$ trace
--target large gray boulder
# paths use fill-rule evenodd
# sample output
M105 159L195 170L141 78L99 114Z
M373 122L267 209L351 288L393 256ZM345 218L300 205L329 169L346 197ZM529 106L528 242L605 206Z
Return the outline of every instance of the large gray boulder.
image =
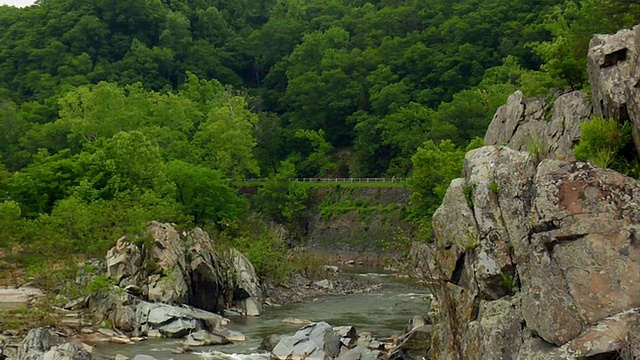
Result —
M376 358L371 350L366 347L362 346L357 346L339 355L338 360L375 360Z
M580 137L581 131L580 125L592 116L592 107L587 94L580 91L573 91L540 98L525 98L521 91L517 91L508 98L507 103L498 109L491 122L485 135L484 141L485 145L504 145L519 151L535 151L539 161L546 158L574 160L573 147Z
M199 309L186 306L174 306L158 303L140 302L137 306L135 312L137 327L136 335L141 336L148 335L156 331L160 334L166 337L180 338L197 331L202 330L212 331L220 328L229 323L227 319L219 315Z
M89 309L92 311L91 316L97 321L108 320L114 328L127 332L132 332L139 326L136 320L135 311L136 306L140 300L135 296L127 292L116 286L113 286L107 290L92 295L89 299Z
M282 360L300 360L304 359L313 360L327 360L336 358L340 352L340 335L328 324L323 322L308 325L302 328L293 335L282 338L272 351L272 358Z

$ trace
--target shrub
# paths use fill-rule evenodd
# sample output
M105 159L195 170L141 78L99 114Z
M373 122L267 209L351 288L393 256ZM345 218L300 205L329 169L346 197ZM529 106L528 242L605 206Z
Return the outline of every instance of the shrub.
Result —
M638 178L638 171L637 160L631 134L631 126L627 121L622 124L612 119L606 119L595 117L592 120L581 125L582 132L579 144L575 147L574 152L575 157L579 160L588 161L598 166L612 169Z

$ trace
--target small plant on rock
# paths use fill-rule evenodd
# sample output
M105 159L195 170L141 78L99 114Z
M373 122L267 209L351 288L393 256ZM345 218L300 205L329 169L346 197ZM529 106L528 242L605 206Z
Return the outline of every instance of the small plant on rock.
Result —
M492 182L489 184L489 188L494 194L498 194L500 191L500 186L496 182Z
M473 209L474 206L473 201L473 187L468 185L464 187L464 194L468 205L470 209Z
M475 250L480 244L480 243L476 236L474 236L470 231L466 231L466 238L461 245L462 245L464 249L468 251L471 250Z
M503 272L502 274L501 272L501 281L500 285L508 294L513 295L515 292L516 283L516 279L515 275Z
M527 152L529 152L531 160L533 161L536 166L543 160L548 157L548 150L542 140L537 136L533 135L526 140L526 144Z

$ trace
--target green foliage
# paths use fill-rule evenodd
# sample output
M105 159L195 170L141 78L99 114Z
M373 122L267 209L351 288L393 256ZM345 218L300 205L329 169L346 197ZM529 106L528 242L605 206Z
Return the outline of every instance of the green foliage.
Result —
M337 165L331 160L330 154L333 150L333 146L325 140L325 132L321 129L317 131L311 130L297 130L295 136L298 138L308 140L311 144L313 150L306 160L300 164L301 172L309 174L315 174L319 177L327 177L337 169Z
M271 280L277 283L282 282L289 273L287 264L285 247L283 243L274 238L274 234L266 233L256 237L249 238L247 237L238 237L234 239L233 243L251 262L254 266L259 278Z
M574 152L577 159L585 161L590 161L601 167L608 167L620 172L634 176L639 175L631 133L631 125L627 122L621 125L616 121L612 119L607 120L602 118L594 117L588 122L583 123L581 126L582 131L579 144L575 147Z
M313 176L405 177L411 173L416 217L428 219L440 202L450 180L458 175L465 147L482 135L494 112L514 90L521 89L529 96L548 93L547 87L583 87L586 46L593 33L609 33L638 22L640 11L634 2L594 0L556 1L460 1L453 6L445 0L370 3L333 0L238 2L225 0L156 2L76 2L48 0L26 8L0 7L0 199L7 228L6 242L18 244L27 262L65 251L86 251L95 255L121 235L133 233L148 219L221 226L239 217L245 207L226 180L269 175L274 181L264 185L254 200L261 213L294 226L303 234L309 186L326 186L282 182L286 173ZM584 156L634 175L637 171L627 144L616 150L584 150Z
M269 227L260 219L253 217L243 217L243 218L228 225L222 233L216 229L208 229L210 234L219 233L216 237L223 248L228 247L232 247L245 254L255 268L258 276L262 279L279 283L283 282L290 273L291 269L289 262L287 260L287 250L283 241L279 239L273 228Z
M246 201L237 194L236 190L229 186L229 181L224 179L223 175L218 171L200 166L187 163L178 159L167 164L167 176L175 185L176 201L182 205L185 213L193 217L195 223L200 224L211 222L229 221L235 219L246 208Z
M306 211L309 197L308 188L304 183L288 180L295 177L295 167L291 161L282 161L275 176L264 183L259 189L253 200L255 208L268 217L278 222L288 225L294 237L299 237L303 235L306 218Z
M93 277L87 286L87 294L95 294L108 291L111 287L115 286L114 279L109 278L104 274L100 274Z
M548 151L547 147L539 137L534 135L530 135L526 140L526 144L527 152L529 152L531 160L537 165L548 156Z
M193 139L200 149L204 164L221 171L227 176L238 179L253 175L258 175L259 167L253 156L253 150L257 144L253 134L253 129L259 118L249 111L248 105L243 97L225 93L209 111L206 119Z
M412 176L408 179L408 184L412 191L411 201L420 216L429 216L434 213L441 202L451 181L461 175L462 164L465 152L463 149L457 148L450 140L444 140L437 145L432 141L425 142L412 158L414 169Z
M499 194L500 190L500 188L499 184L495 182L491 182L489 185L489 190L495 194Z
M19 204L14 201L5 201L0 204L0 226L3 230L3 234L0 237L0 247L5 248L21 239L22 226L24 225L21 216L21 212Z
M517 285L516 281L517 281L516 277L514 274L510 274L503 272L501 274L501 280L500 285L507 294L512 295L515 293L515 289Z
M466 251L470 251L474 250L480 245L480 241L470 232L467 232L465 240L464 238L461 244Z
M465 198L470 209L473 209L474 205L473 200L473 187L468 185L466 186L465 186L463 190L464 192Z

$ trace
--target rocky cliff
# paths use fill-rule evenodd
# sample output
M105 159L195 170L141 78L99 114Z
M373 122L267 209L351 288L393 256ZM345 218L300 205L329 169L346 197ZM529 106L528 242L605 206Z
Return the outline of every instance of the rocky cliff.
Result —
M611 36L596 36L592 42L589 54L594 106L588 103L585 94L573 92L560 95L550 108L544 99L523 99L521 92L511 96L508 103L497 112L485 139L496 146L488 146L467 153L464 164L464 177L452 182L440 207L433 217L435 244L426 252L432 254L430 272L435 273L440 286L434 308L434 333L431 344L431 359L595 359L640 358L640 257L640 182L616 172L573 160L571 147L579 137L579 123L588 120L593 108L595 114L633 122L636 134L640 128L632 117L640 98L634 93L639 73L636 47L639 31L637 27ZM544 150L544 154L523 152L527 137L537 139Z

